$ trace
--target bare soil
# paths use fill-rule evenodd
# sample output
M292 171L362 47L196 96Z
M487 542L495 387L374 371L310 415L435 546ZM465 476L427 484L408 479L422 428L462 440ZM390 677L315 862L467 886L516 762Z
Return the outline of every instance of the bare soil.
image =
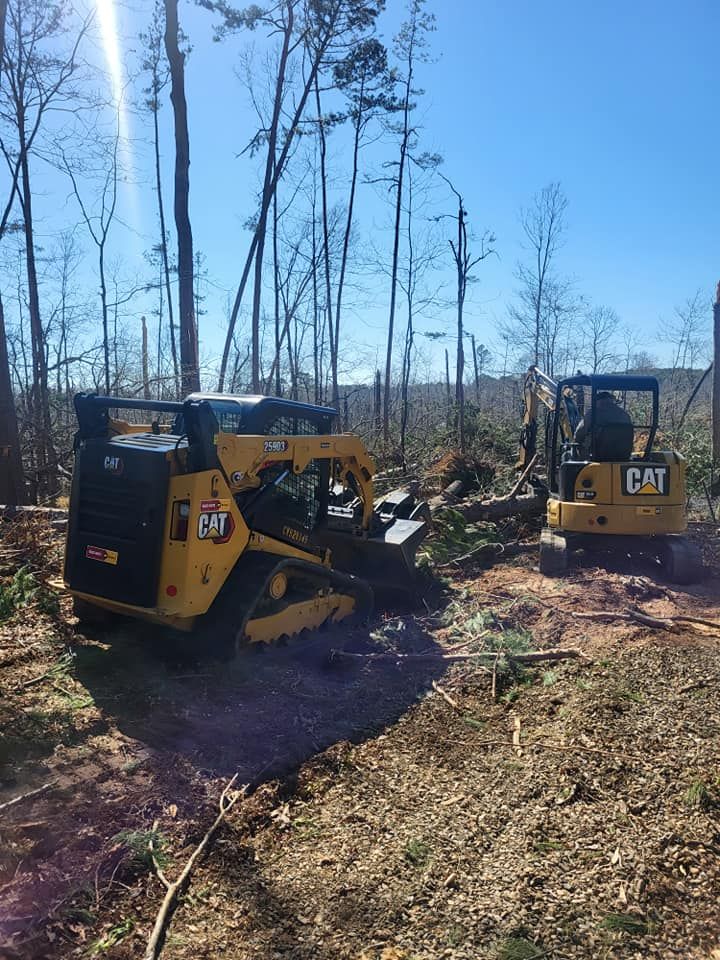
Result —
M216 815L219 793L233 773L251 792L231 813L176 911L163 952L167 960L226 957L259 960L425 960L429 958L711 958L720 947L720 629L687 622L656 631L635 623L580 618L579 613L637 608L660 618L680 614L720 621L720 573L715 526L697 524L693 533L705 547L709 574L701 585L680 589L663 582L653 569L615 558L610 568L586 557L561 581L540 577L531 555L486 571L466 566L451 576L444 602L423 615L380 615L368 630L337 630L288 648L248 653L231 664L211 659L202 651L180 650L152 630L124 621L109 631L80 632L64 596L57 615L37 596L0 625L0 804L47 785L47 789L0 810L0 957L51 960L97 956L125 960L141 956L164 892L146 852L148 836L161 846L167 875L174 878ZM4 583L24 564L45 584L59 577L62 536L38 519L7 525L0 554ZM492 659L447 661L443 653L576 647L586 656L522 671L499 658L492 698ZM325 657L330 648L359 653L422 653L417 659Z

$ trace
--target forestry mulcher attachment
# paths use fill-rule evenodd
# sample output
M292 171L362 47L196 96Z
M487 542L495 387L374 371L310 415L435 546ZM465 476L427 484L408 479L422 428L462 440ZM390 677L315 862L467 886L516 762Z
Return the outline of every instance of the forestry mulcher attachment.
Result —
M395 493L375 504L373 490L374 463L358 436L331 433L333 409L269 397L193 393L183 402L140 400L80 394L74 399L78 420L64 576L81 620L107 610L189 631L201 622L215 634L239 642L266 643L347 618L364 619L373 607L373 584L406 595L416 590L415 551L427 533L426 506L407 494ZM109 416L111 410L144 410L173 417L169 426L135 424Z
M549 410L546 423L547 516L540 543L540 571L550 575L565 572L573 549L598 549L617 554L641 553L659 560L668 578L677 583L693 583L702 577L702 559L699 549L683 535L687 528L685 460L676 450L654 450L659 414L659 386L655 377L628 375L578 375L556 382L533 365L526 375L524 386L525 411L517 469L529 471L536 455L537 417L540 402Z

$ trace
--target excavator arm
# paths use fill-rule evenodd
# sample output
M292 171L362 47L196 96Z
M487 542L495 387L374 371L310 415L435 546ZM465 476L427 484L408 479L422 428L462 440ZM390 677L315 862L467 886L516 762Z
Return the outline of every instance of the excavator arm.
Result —
M537 448L537 420L538 410L541 403L553 414L557 413L561 442L571 442L581 417L573 391L566 386L558 397L558 383L534 365L528 369L523 386L524 412L519 447L519 453L516 469L522 471L527 467L535 455Z

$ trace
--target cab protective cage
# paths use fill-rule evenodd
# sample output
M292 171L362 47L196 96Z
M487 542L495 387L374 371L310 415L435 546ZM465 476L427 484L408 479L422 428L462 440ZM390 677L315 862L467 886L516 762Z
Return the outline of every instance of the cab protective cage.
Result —
M652 412L651 423L647 425L648 433L644 450L641 456L633 456L634 459L649 460L658 428L659 412L659 386L656 377L644 375L606 374L578 374L559 381L556 388L555 408L552 414L552 426L548 475L552 493L558 493L558 464L559 438L561 417L560 412L568 399L573 395L575 387L589 387L591 395L589 410L593 424L596 419L597 394L602 391L628 393L650 393L652 398ZM570 402L576 409L575 416L570 418L574 430L582 417L573 398ZM590 446L589 459L593 460L596 431L592 430L590 434ZM562 439L562 443L573 443L573 436ZM586 406L582 416L589 412Z

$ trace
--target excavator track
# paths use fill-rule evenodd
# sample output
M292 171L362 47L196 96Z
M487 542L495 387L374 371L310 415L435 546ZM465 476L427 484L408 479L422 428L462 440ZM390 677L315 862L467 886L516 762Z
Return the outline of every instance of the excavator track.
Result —
M209 614L210 621L207 625L211 630L215 640L234 647L236 651L247 645L273 643L285 638L291 638L305 630L316 630L328 621L334 623L351 618L356 623L368 617L373 609L373 595L370 586L362 579L333 570L323 565L292 558L280 558L271 554L251 551L241 557L219 594Z

